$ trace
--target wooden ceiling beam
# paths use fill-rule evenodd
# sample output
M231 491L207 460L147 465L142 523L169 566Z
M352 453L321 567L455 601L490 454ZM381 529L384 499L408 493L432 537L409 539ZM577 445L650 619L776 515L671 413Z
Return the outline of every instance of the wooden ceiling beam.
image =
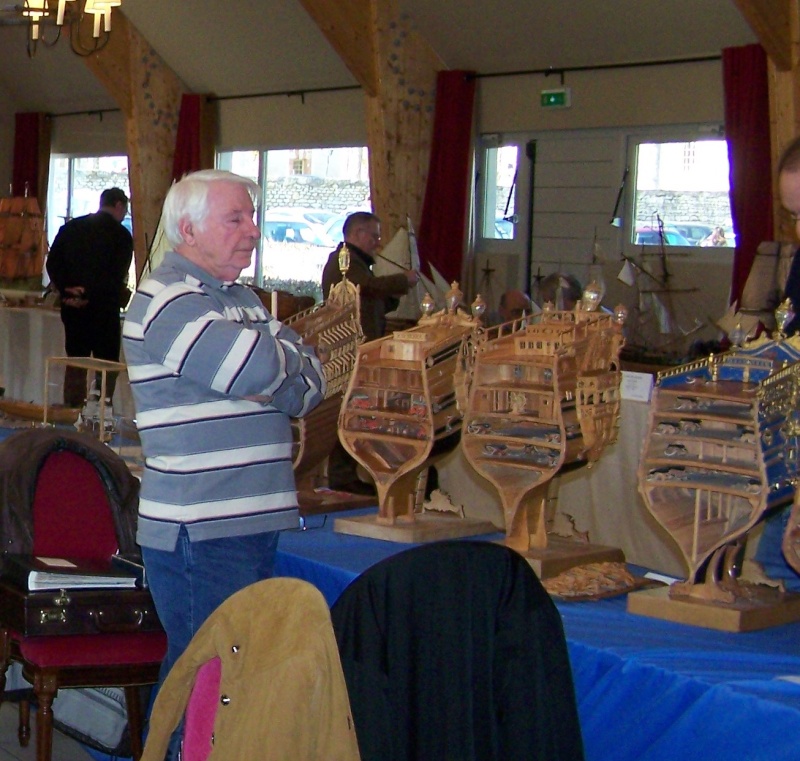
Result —
M301 4L312 18L361 86L369 96L377 96L379 88L372 14L369 0L300 0Z
M137 280L141 273L157 228L164 199L172 180L172 170L182 93L189 90L160 57L148 42L119 10L114 10L112 21L112 31L107 44L99 51L83 58L86 65L114 98L125 115L126 140L128 156ZM90 23L89 14L83 20Z
M759 41L779 71L789 71L793 66L792 56L791 13L790 5L797 0L734 0L735 4L756 35Z
M437 72L447 68L416 28L416 24L409 14L400 12L396 0L299 0L364 89L366 94L366 120L370 167L370 183L373 209L381 217L383 238L387 241L410 219L415 228L419 225L429 167Z

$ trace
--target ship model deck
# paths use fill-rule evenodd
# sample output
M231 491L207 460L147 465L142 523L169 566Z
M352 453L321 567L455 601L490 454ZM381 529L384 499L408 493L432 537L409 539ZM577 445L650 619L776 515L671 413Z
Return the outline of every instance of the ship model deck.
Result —
M348 385L359 345L363 340L360 318L359 288L347 280L346 273L349 267L349 252L345 245L340 253L339 264L344 278L332 287L328 298L325 302L298 313L283 321L300 335L305 343L314 347L321 361L327 384L325 399L305 417L293 419L293 463L296 479L300 479L321 463L331 452L337 439L338 416L343 394Z
M550 551L545 525L544 505L548 481L566 464L596 462L606 445L615 440L618 428L620 371L618 358L622 340L623 311L616 314L585 310L563 311L546 308L541 314L493 327L475 339L466 385L466 407L462 448L472 467L498 490L503 506L507 544L524 553L540 576L552 575L579 562L623 559L622 552L611 548L559 546Z
M651 403L650 422L639 467L639 488L648 509L678 544L688 569L687 579L664 590L642 592L629 596L629 610L653 616L652 607L661 607L661 617L736 631L784 622L784 615L800 615L796 602L786 610L787 599L780 590L763 590L738 582L738 565L747 533L773 508L786 504L793 499L798 472L800 365L800 340L763 338L726 353L705 358L659 374ZM663 604L665 596L676 603L671 609Z
M462 296L454 283L447 298L448 307L432 315L432 302L423 302L423 315L417 325L360 346L339 419L339 435L344 448L373 476L378 494L378 515L336 520L335 531L401 541L422 541L466 534L487 533L494 530L492 523L462 519L434 518L420 513L427 467L459 444L463 418L457 406L454 379L463 339L479 327L480 306L472 317L457 308Z

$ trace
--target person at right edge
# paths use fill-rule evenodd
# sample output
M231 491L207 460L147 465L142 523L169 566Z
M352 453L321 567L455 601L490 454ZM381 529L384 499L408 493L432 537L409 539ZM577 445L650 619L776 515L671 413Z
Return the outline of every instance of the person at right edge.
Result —
M398 297L406 294L419 280L419 274L414 270L402 270L396 274L377 276L373 274L372 269L381 239L380 218L371 212L356 212L348 215L343 227L343 241L330 255L323 271L322 280L323 297L327 299L332 286L342 280L338 259L342 246L346 245L351 254L350 267L347 273L348 280L360 287L360 309L362 330L367 342L384 336L387 313L398 307ZM359 480L356 463L338 441L328 460L328 479L330 488L357 494L375 495L374 487Z
M770 578L783 581L787 590L800 593L800 577L786 561L782 552L782 542L791 511L792 504L788 504L767 518L753 558ZM781 204L790 213L796 228L796 233L800 238L800 137L793 140L783 152L778 164L778 185ZM794 255L784 290L783 298L790 298L795 315L785 327L786 335L794 335L800 328L800 248Z

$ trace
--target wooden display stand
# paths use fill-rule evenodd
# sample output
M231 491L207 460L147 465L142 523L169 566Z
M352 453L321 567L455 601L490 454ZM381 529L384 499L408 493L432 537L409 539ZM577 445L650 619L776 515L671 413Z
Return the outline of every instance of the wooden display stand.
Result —
M597 461L607 444L616 439L619 415L619 357L625 313L621 307L615 315L591 309L590 285L576 311L555 311L549 303L540 315L505 323L476 336L462 385L466 406L462 447L466 458L473 468L496 488L502 502L505 521L505 544L523 554L541 578L552 576L577 565L600 562L624 562L624 554L617 548L589 544L546 535L545 507L549 480L565 466Z
M737 597L731 603L715 602L690 597L671 596L671 587L661 587L628 593L627 612L670 621L735 633L756 630L793 622L800 620L800 594L783 593L774 588L761 587L752 591L748 597Z
M497 531L492 522L453 516L437 516L425 513L417 513L412 520L405 523L399 520L392 523L381 523L378 516L370 515L334 519L334 528L336 532L376 539L401 543L424 543L443 540L490 534Z
M462 294L454 282L446 298L448 307L433 315L434 301L429 297L422 301L423 315L416 326L361 346L339 418L339 436L344 448L373 476L378 494L378 515L336 519L333 528L337 532L397 542L416 543L491 533L496 530L490 522L421 512L428 467L457 446L461 436L462 416L456 404L454 377L461 354L462 340L479 327L485 304L477 296L471 316L459 310Z
M80 368L87 371L87 398L92 379L92 373L99 373L101 381L99 391L98 408L99 415L98 422L98 438L103 441L109 440L110 436L105 427L108 410L106 402L108 372L121 372L126 370L126 365L122 363L88 357L48 357L46 361L44 387L43 423L46 424L54 422L50 416L51 407L49 399L49 379L51 366L58 365Z
M374 507L376 499L374 496L368 496L352 494L321 488L302 488L299 483L297 491L300 516L319 515L360 508Z

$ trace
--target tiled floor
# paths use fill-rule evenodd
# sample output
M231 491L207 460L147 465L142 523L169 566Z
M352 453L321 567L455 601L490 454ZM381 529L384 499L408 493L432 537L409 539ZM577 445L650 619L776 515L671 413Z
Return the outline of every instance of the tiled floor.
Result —
M0 761L35 761L35 714L31 716L31 739L28 748L21 748L17 738L18 712L16 703L4 703L0 707ZM85 751L81 745L57 731L54 731L52 761L91 761L92 757Z

